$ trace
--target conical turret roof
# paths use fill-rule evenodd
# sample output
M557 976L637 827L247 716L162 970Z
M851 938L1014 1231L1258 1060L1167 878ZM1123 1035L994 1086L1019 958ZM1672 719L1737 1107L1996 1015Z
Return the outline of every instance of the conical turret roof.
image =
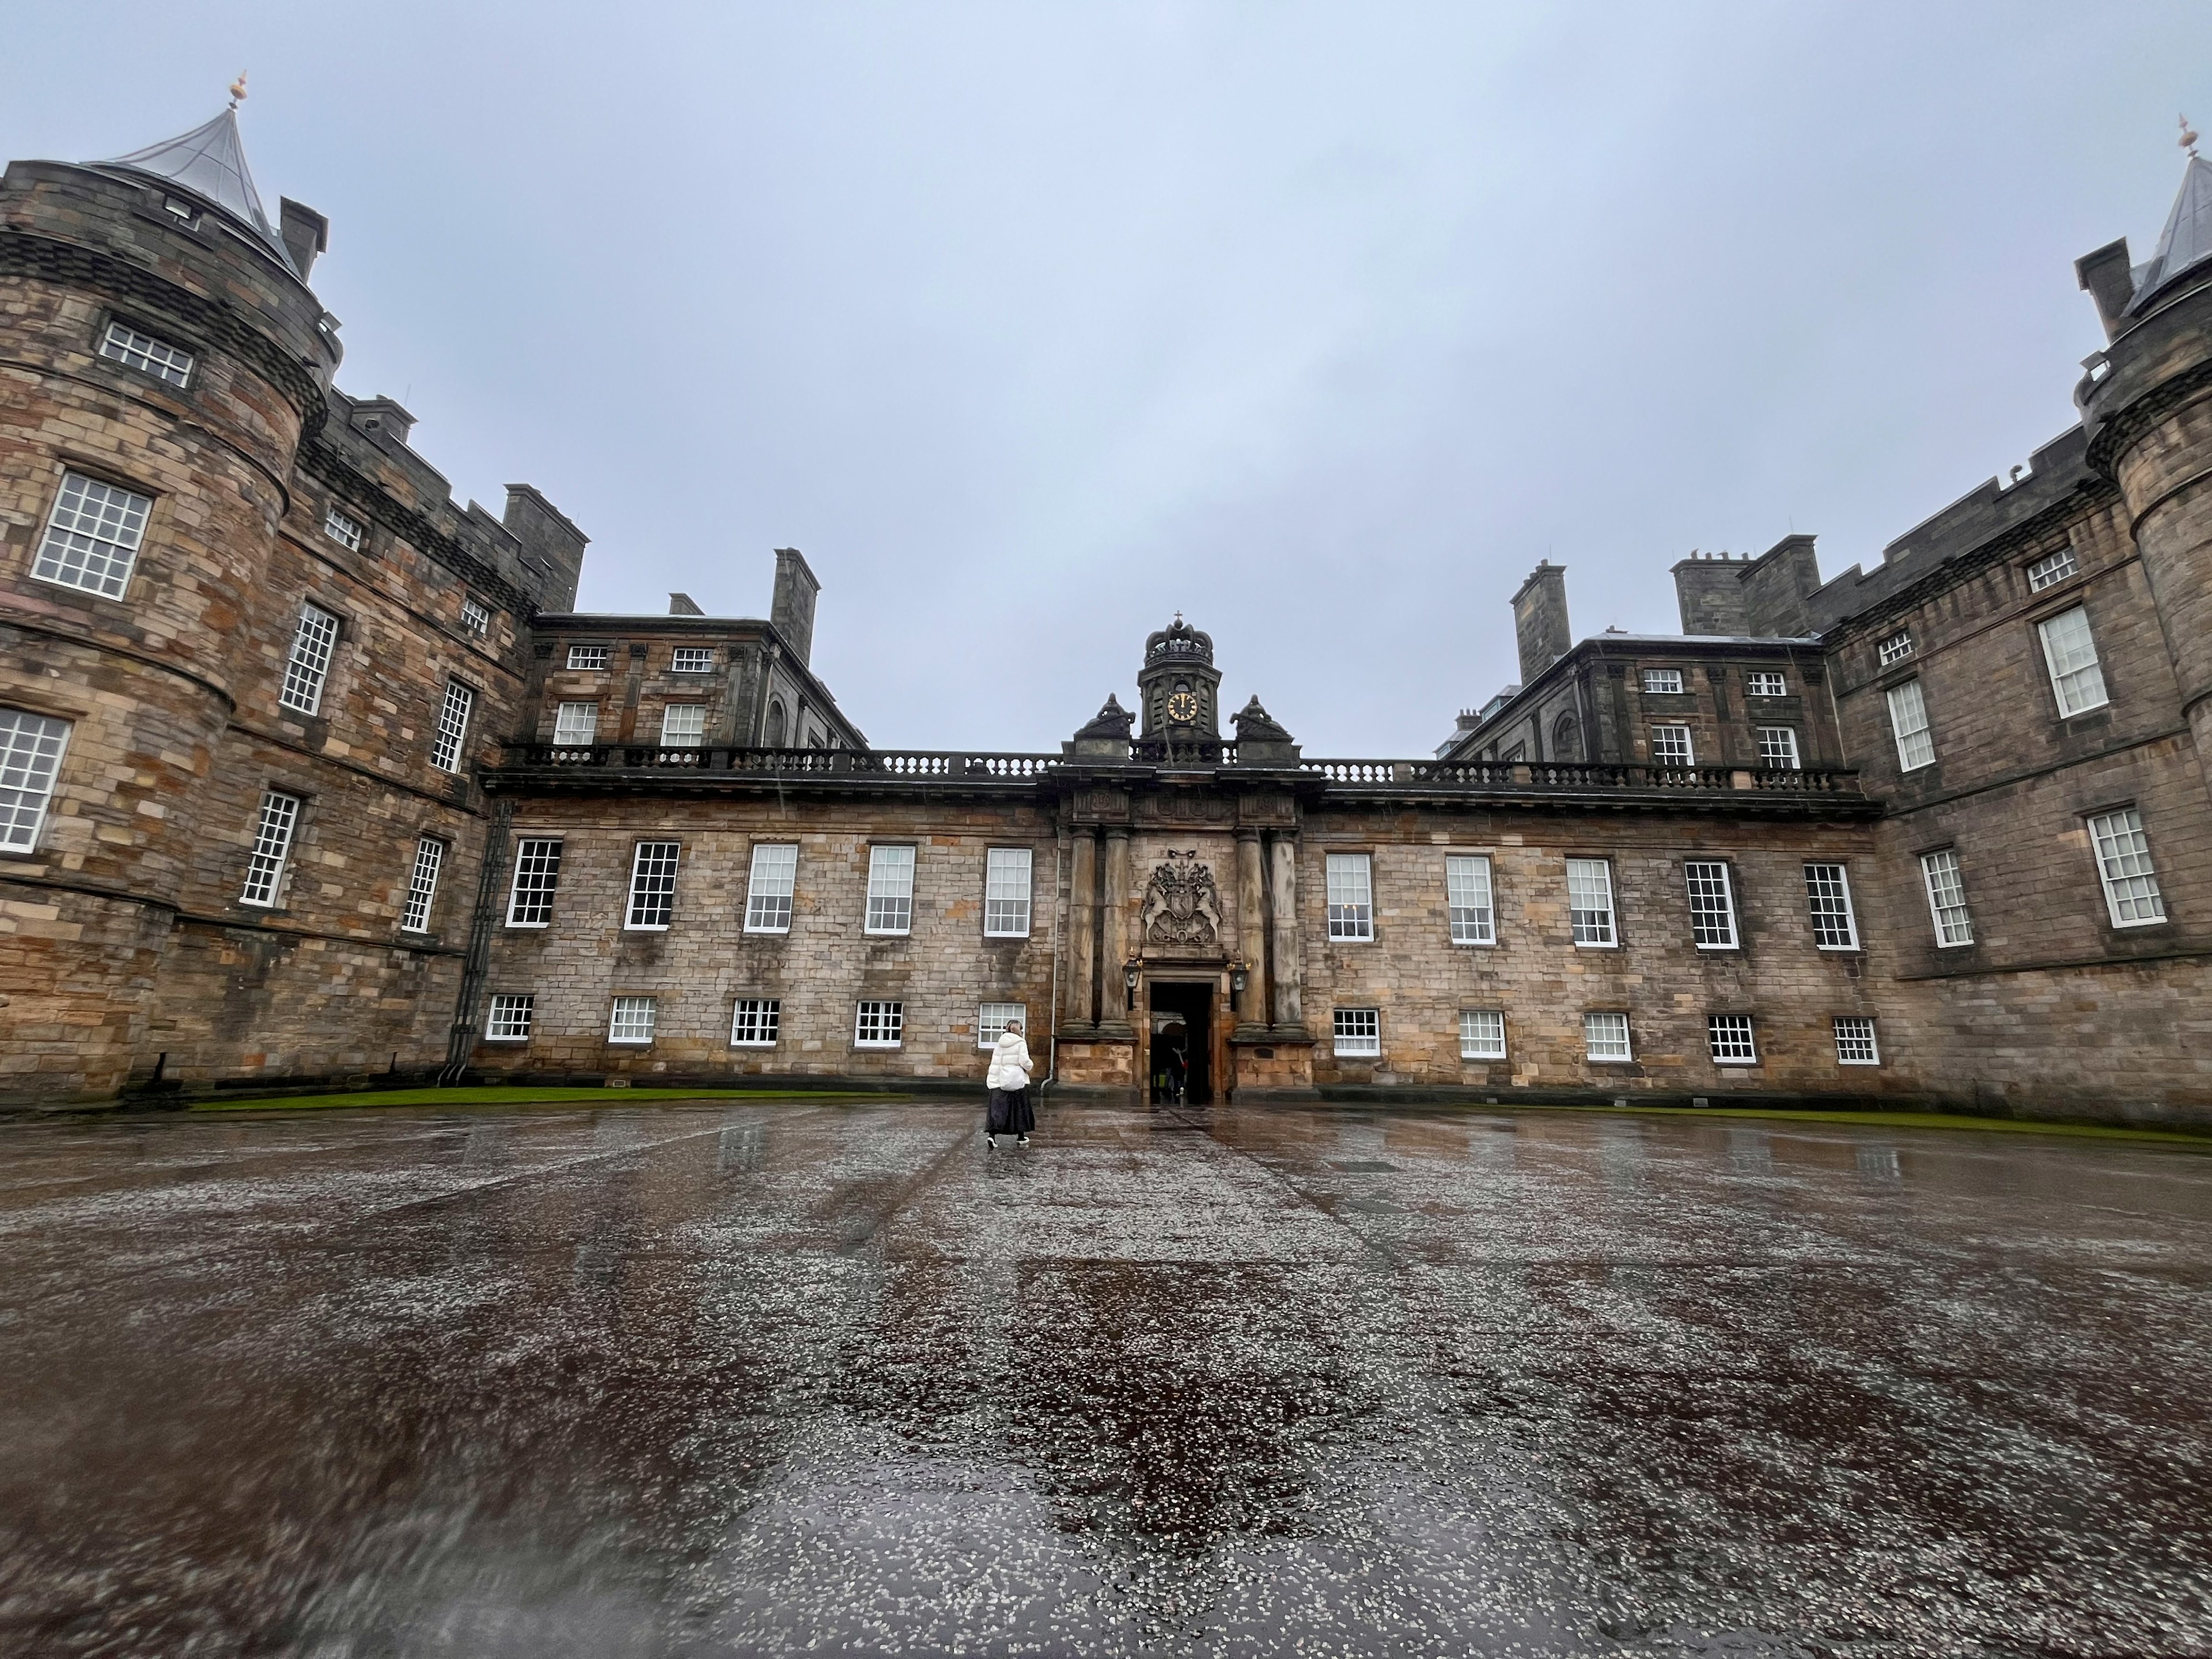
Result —
M2212 163L2193 154L2188 159L2182 184L2153 258L2137 271L2136 295L2130 311L2140 311L2156 289L2212 255Z
M281 240L267 217L246 159L234 105L191 131L124 155L93 164L99 167L146 173L168 181L224 212L258 234L289 266L290 263Z

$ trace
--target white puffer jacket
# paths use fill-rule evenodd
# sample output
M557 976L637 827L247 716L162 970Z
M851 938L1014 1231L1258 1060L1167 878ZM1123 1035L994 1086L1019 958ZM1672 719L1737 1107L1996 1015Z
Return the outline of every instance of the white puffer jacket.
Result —
M987 1088L993 1090L1011 1091L1027 1088L1033 1063L1024 1036L1018 1031L1006 1030L999 1039L994 1050L987 1078Z

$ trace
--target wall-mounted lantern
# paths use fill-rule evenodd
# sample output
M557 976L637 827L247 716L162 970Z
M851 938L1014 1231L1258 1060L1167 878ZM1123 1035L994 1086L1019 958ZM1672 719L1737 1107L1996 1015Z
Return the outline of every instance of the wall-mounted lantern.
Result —
M1126 1006L1134 1009L1139 981L1139 971L1138 963L1133 959L1125 963L1124 975L1125 995Z
M1246 990L1249 981L1249 966L1242 963L1231 963L1231 983L1233 998L1241 999Z

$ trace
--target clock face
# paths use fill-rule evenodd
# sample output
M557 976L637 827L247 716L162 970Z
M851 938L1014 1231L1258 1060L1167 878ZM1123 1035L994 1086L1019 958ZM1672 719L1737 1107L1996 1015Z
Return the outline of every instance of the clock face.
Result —
M1192 691L1178 690L1170 696L1165 702L1165 712L1169 721L1180 724L1194 723L1200 709L1199 699Z

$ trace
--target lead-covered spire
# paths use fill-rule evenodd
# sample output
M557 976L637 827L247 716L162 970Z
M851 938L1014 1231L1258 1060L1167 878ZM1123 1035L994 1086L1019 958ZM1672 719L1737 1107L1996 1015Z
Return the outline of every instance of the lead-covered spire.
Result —
M234 103L217 116L190 131L132 153L92 164L100 167L129 171L158 177L189 192L252 230L279 257L292 264L282 240L266 216L245 156Z

